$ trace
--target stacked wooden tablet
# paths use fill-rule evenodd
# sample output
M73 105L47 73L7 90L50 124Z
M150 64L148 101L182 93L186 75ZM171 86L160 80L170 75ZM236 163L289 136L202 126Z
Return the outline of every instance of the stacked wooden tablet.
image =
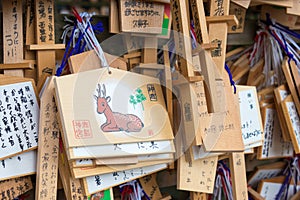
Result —
M39 103L37 99L35 85L32 79L21 78L1 75L0 82L0 105L1 114L0 129L1 146L0 157L0 178L1 190L3 193L3 197L16 197L32 188L31 179L27 176L36 173L36 158L37 154L36 151L38 139L39 115ZM5 189L9 187L12 191L9 195ZM17 190L18 187L22 187L22 190Z
M56 78L55 81L55 92L59 115L62 131L61 135L63 140L65 156L70 164L70 172L74 178L81 178L84 182L86 194L91 194L118 185L128 179L135 179L146 174L166 168L168 163L173 159L174 148L173 141L173 135L168 114L165 108L164 101L159 83L157 79L121 70L110 68L108 69L104 68Z

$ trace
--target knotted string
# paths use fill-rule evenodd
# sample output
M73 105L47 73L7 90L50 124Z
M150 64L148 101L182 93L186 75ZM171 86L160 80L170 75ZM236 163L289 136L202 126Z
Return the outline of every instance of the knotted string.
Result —
M284 195L284 199L288 199L288 196L290 184L293 179L294 184L293 185L293 194L296 194L297 192L297 188L300 177L299 176L299 170L300 172L299 165L299 159L298 157L294 157L294 158L288 160L288 164L284 171L282 173L285 177L284 181L280 188L280 189L276 195L275 200L280 200Z
M87 44L86 40L83 40L88 31L89 30L90 30L90 32L100 33L104 31L103 24L100 22L94 25L89 24L89 20L93 20L90 16L89 18L87 18L88 22L86 28L82 31L78 31L79 27L78 26L79 21L73 21L74 25L73 27L69 26L66 26L65 30L62 36L62 37L65 43L66 42L67 32L71 29L72 29L72 33L71 34L65 50L61 65L60 66L56 71L56 76L60 76L62 74L63 70L67 70L66 66L67 66L68 59L70 56L84 52L86 50L90 50L93 48L91 47L87 49L86 48ZM81 15L79 15L78 13L74 14L76 18ZM72 22L72 21L66 18L65 17L65 21ZM90 29L91 28L92 28L92 32Z
M233 86L234 90L234 94L236 94L236 88L235 81L234 81L230 70L227 64L225 62L225 70L227 71L229 78L231 86Z
M278 193L276 194L275 199L276 200L280 200L281 198L285 193L285 196L286 194L285 199L287 199L288 189L291 178L290 170L289 172L288 170L288 175L286 176L284 181Z
M87 44L90 49L94 49L101 62L102 67L106 67L109 73L111 73L109 69L109 66L104 55L104 53L95 35L91 25L90 20L92 15L85 13L81 13L80 15L74 7L73 6L72 10L75 17L76 17L79 30L83 33L87 33L88 34L84 34L84 38L87 42Z
M219 182L220 182L223 189L224 193L226 197L226 199L231 200L233 199L232 189L232 185L230 175L230 169L222 162L224 161L219 161L218 164L217 175L218 173ZM220 191L219 194L220 195ZM218 197L220 198L220 196Z
M296 38L300 39L300 34L296 32L289 29L288 27L273 21L272 21L271 17L269 13L266 13L266 21L262 20L261 21L269 26L271 25L271 26L275 27L280 30L286 33L295 37Z
M261 21L264 23L268 26L268 31L276 40L284 51L288 57L288 60L289 66L292 59L293 60L299 68L299 63L292 52L297 53L291 47L289 48L290 45L287 42L282 32L279 32L281 39L276 32L276 29L284 32L298 39L300 39L300 34L296 33L296 32L291 30L287 27L273 21L272 20L269 13L266 13L266 16L267 20L265 21ZM291 48L291 52L290 50Z
M286 176L283 183L280 188L280 189L276 195L275 198L275 200L281 200L282 196L285 194L287 195L288 192L288 188L290 183L291 177L291 171L290 167L291 163L290 160L287 167L282 174ZM285 199L287 199L287 196L286 197L285 195Z
M74 27L72 31L71 36L67 44L64 54L61 65L60 66L56 71L56 76L60 76L67 62L67 58L70 56L67 56L70 50L70 47L74 36L76 24L75 22Z

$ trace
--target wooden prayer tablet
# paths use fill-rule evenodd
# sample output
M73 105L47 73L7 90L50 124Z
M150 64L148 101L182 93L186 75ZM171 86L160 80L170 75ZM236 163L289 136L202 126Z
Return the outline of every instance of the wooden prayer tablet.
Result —
M174 158L173 154L149 154L151 155L135 156L127 157L123 157L109 158L95 159L95 164L98 165L132 165L144 162L153 161L169 160Z
M64 154L64 148L62 144L60 147L60 153L58 157L59 161L58 162L59 172L61 180L65 194L67 200L72 200L73 198L73 196L77 196L78 200L79 198L83 199L87 199L87 197L84 193L84 191L80 179L76 179L71 176L71 174L68 161L65 155Z
M139 178L156 172L167 168L167 164L159 164L155 165L146 167L142 167L129 170L123 170L111 173L87 177L82 179L83 180L84 190L87 195L93 194L95 193L112 187Z
M243 33L244 31L245 23L246 13L247 9L235 3L230 3L229 14L231 15L235 15L238 21L238 25L233 25L228 28L228 33Z
M1 149L0 154L0 160L11 157L26 151L32 150L37 148L38 134L39 108L33 79L27 79L14 77L4 76L0 76L0 111L1 115L0 126L0 136L1 140L0 145Z
M231 175L232 185L233 199L248 200L246 171L245 161L245 157L243 152L235 152L228 155L230 155L229 159L230 165L230 173Z
M199 122L200 124L199 114L202 113L199 105L198 107L197 101L200 105L200 102L205 105L205 110L203 111L207 113L206 104L203 81L198 81L200 82L192 83L188 83L182 84L177 86L179 90L180 96L180 102L181 104L179 109L181 110L181 115L179 115L181 118L179 122L184 124L183 129L184 127L185 135L184 133L185 138L184 139L186 144L188 145L192 144L194 140L196 140L196 144L202 143L202 139L199 133L197 137L197 133L199 128ZM202 96L202 100L201 102L201 98Z
M190 38L190 24L189 20L190 18L188 14L189 10L189 8L187 5L188 2L179 0L172 0L170 2L172 13L171 11L172 17L173 29L175 45L178 63L178 71L185 77L195 76L194 75L194 67L192 61L192 48Z
M299 73L297 65L296 66L295 62L291 62L291 64L290 71L293 76L294 86L296 91L298 95L300 95L300 73ZM299 96L297 97L300 98Z
M206 151L218 152L229 151L244 151L244 146L242 136L240 116L239 109L236 109L239 107L238 98L237 94L233 94L232 88L229 86L224 86L224 90L225 94L224 104L225 110L220 112L213 113L209 113L209 115L201 118L200 129L203 140L204 147ZM215 134L218 134L217 138Z
M50 198L56 199L57 195L57 189L58 167L59 145L59 139L60 135L59 130L57 115L57 108L55 103L54 94L54 77L49 77L45 83L41 92L40 104L39 127L39 137L37 161L36 194L36 200L47 198L52 199ZM47 175L51 173L51 176ZM47 182L47 184L44 183Z
M116 0L112 0L110 1L109 18L109 31L110 33L114 33L116 34L120 32L119 25L119 20L118 5L118 1Z
M28 1L26 7L26 17L25 22L26 20L25 37L25 44L27 45L34 44L35 42L35 18L32 19L32 16L34 16L34 2ZM25 54L24 56L25 60L30 60L35 61L30 64L34 65L36 64L35 55L36 52L34 51L30 51L25 49ZM28 78L32 78L35 80L37 80L37 71L36 67L32 70L26 70L25 69L24 76Z
M195 34L197 38L197 42L200 44L209 44L210 42L208 37L206 21L205 16L205 14L203 2L202 0L199 1L193 0L191 1L190 2L191 6L191 10L194 24Z
M260 59L253 67L252 66L249 72L247 83L247 85L252 85L255 80L259 77L262 72L264 65L264 59Z
M79 159L77 160L71 161L70 164L70 168L85 167L95 167L95 163L94 160L90 159Z
M259 181L264 180L262 179L267 179L278 176L282 171L287 164L286 162L275 162L277 163L273 163L265 165L258 166L255 170L250 176L248 180L248 185L249 185L254 188L256 188L258 185Z
M132 36L145 37L152 37L156 39L160 38L164 39L168 39L170 36L171 31L172 31L171 27L172 23L172 18L170 6L170 2L168 3L166 3L160 2L163 3L164 7L163 22L162 21L161 33L157 34L153 34L151 33L149 34L146 32L131 33ZM161 3L159 2L157 0L157 4L158 3ZM156 1L152 1L155 2L156 2Z
M293 6L291 7L287 7L286 9L286 13L291 15L295 15L299 16L300 12L300 4L295 0L293 0Z
M28 62L29 63L18 63L4 64L0 64L0 69L34 69L34 65Z
M274 98L275 105L279 119L280 125L282 131L283 139L286 141L290 141L290 137L288 132L286 119L284 118L283 109L281 103L288 95L289 93L288 87L286 85L282 85L274 89L274 94L275 100Z
M207 193L194 192L190 192L190 199L193 200L207 200L208 196L207 198ZM169 197L171 198L167 199L163 198L165 199L160 199L162 200L170 200L172 199L170 195Z
M70 68L71 73L75 73L96 69L102 68L100 60L95 51L96 50L92 50L90 51L85 52L75 55L71 56L68 60L68 61ZM120 57L114 56L107 53L104 53L105 58L107 59L107 63L108 63L110 67L121 69L123 70L127 70L127 65L125 59L124 59Z
M276 195L277 195L281 187L284 182L285 178L285 176L280 176L272 178L263 180L259 183L258 191L262 197L268 200L269 199L276 199ZM288 187L287 194L287 199L289 199L293 196L294 192L294 184L293 182L289 182L290 186ZM296 185L296 191L299 191L300 189L300 185Z
M34 6L35 10L35 28L36 32L35 33L36 37L35 40L37 45L49 45L56 48L55 44L54 46L55 41L55 37L54 14L54 1L52 0L38 0L40 1L36 2ZM37 66L37 77L39 78L43 73L43 71L47 70L52 71L52 74L54 74L56 63L55 54L55 50L53 49L45 48L48 50L37 50L36 54ZM42 25L45 24L45 26Z
M138 163L139 161L138 162L138 157L136 156L132 156L128 157L123 157L107 158L100 158L95 160L95 162L97 166L114 165L134 165Z
M1 198L4 199L12 199L16 198L32 189L33 188L30 176L26 176L26 177L15 178L3 181L0 181L0 190Z
M268 159L286 157L292 157L294 153L293 151L293 147L291 142L284 142L282 135L276 110L274 104L272 104L262 108L262 116L264 127L264 139L262 147L258 147L258 151L257 156L258 159Z
M265 198L264 198L256 191L250 187L248 187L248 192L250 196L251 197L255 200L265 200Z
M146 33L156 34L160 34L162 30L163 19L164 15L164 4L148 1L141 0L139 1L132 1L134 0L127 1L123 0L119 0L120 22L121 20L120 29L123 32Z
M218 158L218 156L211 157L209 158L205 158L189 162L186 161L184 155L183 155L179 158L178 162L177 183L177 189L182 190L192 191L196 192L213 193L213 191L214 187L213 187L216 174L216 170Z
M215 152L220 151L232 150L241 151L244 149L240 127L239 111L235 109L238 105L236 95L233 95L232 89L229 85L228 76L224 68L226 49L227 37L228 23L236 23L237 21L235 16L229 16L229 1L224 1L220 2L212 0L210 8L210 17L206 17L209 28L209 37L210 43L216 43L218 47L205 52L208 55L200 54L200 61L203 61L203 66L201 62L201 68L208 91L206 94L206 98L210 100L207 103L209 113L209 117L205 117L201 118L200 128L201 135L203 139L203 144L206 150ZM231 148L230 150L223 144L228 144L231 140ZM220 100L225 100L221 104Z
M153 161L167 160L174 159L174 155L172 154L167 153L163 154L155 154L140 156L138 156L138 162Z
M24 176L31 175L36 173L36 158L37 154L35 150L31 151L25 152L24 153L0 161L0 180L5 180L13 178L16 178Z
M238 5L242 6L244 8L248 9L248 8L250 4L251 0L233 0L230 2L236 3Z
M159 154L168 153L174 153L175 149L174 145L172 141L151 141L149 142L128 143L120 144L112 144L96 146L89 146L69 148L66 152L69 160L79 159L94 158L106 158L121 157L125 157L141 155Z
M146 161L135 164L131 164L115 165L97 165L96 167L90 168L92 167L80 168L72 168L71 171L72 177L77 178L81 178L98 175L103 174L112 173L117 171L126 170L130 170L132 169L144 167L151 166L159 164L166 164L171 162L173 160L162 160L158 161Z
M282 69L284 73L287 83L288 86L292 96L295 103L296 109L299 115L300 115L300 98L299 94L300 82L300 75L297 67L294 62L295 61L291 61L289 66L287 58L285 58L282 64Z
M248 59L245 59L245 61L243 61L240 65L236 66L236 67L232 73L233 79L235 81L239 80L247 74L250 69L250 67Z
M246 47L240 47L236 48L227 52L226 53L225 58L226 56L226 61L229 60L231 60L231 57L233 57L238 54L239 54L246 49L244 48ZM249 57L249 54L248 55Z
M274 98L274 94L273 92L275 88L273 87L275 86L271 86L267 87L263 89L258 92L258 99L259 101L263 100L272 99Z
M174 114L173 107L173 82L172 78L171 69L170 63L168 46L166 45L163 46L164 68L164 74L165 88L165 92L167 108L168 113L171 125L173 128L173 122L174 124L173 118Z
M286 120L287 124L287 127L292 143L296 154L300 153L300 118L298 112L297 112L295 103L291 95L288 95L282 103L281 101L281 105L283 110L283 116Z
M270 5L265 5L274 9L273 11L275 11L277 9L280 11L281 11L282 8L280 7L287 7L285 8L292 7L293 7L293 0L254 0L254 2L259 2L264 4L268 4ZM280 17L281 13L281 12L277 13L273 13L276 15L274 16ZM270 11L272 11L271 9Z
M13 63L18 63L22 61L23 59L23 37L22 4L22 0L16 0L14 1L3 1L2 3L3 19L3 32L3 36L2 34L3 40L3 62L4 64Z
M164 67L163 65L159 66L157 63L157 53L158 39L154 37L145 37L143 41L144 47L142 50L141 58L141 62L138 66L144 70L141 70L141 74L146 74L146 72L151 71L156 71L157 67ZM151 67L151 64L152 64L153 67ZM150 65L148 65L149 63ZM142 66L143 65L145 66Z
M110 72L105 68L99 69L61 77L55 79L57 105L61 119L63 130L63 137L66 148L99 145L163 140L169 140L173 139L173 135L172 130L166 109L161 87L158 79L121 70L110 68Z
M158 184L156 180L157 174L155 173L141 178L139 180L139 184L140 182L141 186L145 192L149 197L151 199L156 200L160 200L162 199L162 195L159 188Z
M276 20L276 23L279 23L290 28L292 28L296 27L298 16L294 15L290 15L286 13L286 8L282 7L284 5L273 6L271 5L263 5L261 11L261 17L264 21L266 18L266 13L270 13L272 18L272 19ZM275 0L269 2L273 2L273 4L277 2L284 3L289 3L290 6L287 7L292 7L292 0L286 1L279 1ZM264 3L264 4L270 1L268 0L259 0L259 2ZM258 0L256 0L257 3ZM277 6L281 6L279 7Z
M256 87L250 86L242 86L238 85L237 88L237 92L239 96L239 104L240 112L241 124L241 128L243 136L244 145L246 146L255 143L256 145L250 147L254 148L253 147L261 146L263 139L263 131L262 120L259 105L256 91Z

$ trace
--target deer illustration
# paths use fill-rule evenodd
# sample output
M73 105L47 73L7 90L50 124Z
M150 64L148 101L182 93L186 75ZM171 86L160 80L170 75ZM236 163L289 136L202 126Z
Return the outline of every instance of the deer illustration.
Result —
M94 96L97 102L97 113L101 114L103 113L104 114L106 118L106 122L101 125L101 130L105 132L114 132L118 131L135 132L140 132L144 125L141 119L135 115L131 114L122 114L117 112L113 112L111 108L108 103L112 100L110 96L106 96L106 89L104 83L102 91L99 83L97 90L96 88L97 93L97 97L95 94Z

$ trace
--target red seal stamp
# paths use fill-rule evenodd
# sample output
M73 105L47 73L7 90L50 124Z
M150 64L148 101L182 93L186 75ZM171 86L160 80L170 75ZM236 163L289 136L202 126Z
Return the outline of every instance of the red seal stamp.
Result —
M73 127L76 140L77 139L83 139L92 138L92 131L91 129L89 120L73 120Z

